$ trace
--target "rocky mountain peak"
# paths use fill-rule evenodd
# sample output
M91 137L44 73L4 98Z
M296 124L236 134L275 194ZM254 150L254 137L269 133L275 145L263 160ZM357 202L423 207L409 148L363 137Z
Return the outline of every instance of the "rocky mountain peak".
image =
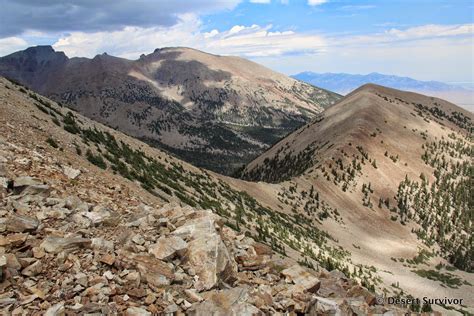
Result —
M64 62L69 59L64 52L56 52L52 46L45 45L30 47L23 51L13 53L2 58L2 59L11 60L30 61L34 61L39 64L43 64L49 62Z

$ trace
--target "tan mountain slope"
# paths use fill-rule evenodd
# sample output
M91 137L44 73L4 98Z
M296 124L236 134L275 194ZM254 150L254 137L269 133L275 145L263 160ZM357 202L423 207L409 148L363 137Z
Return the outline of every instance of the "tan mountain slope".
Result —
M25 88L0 78L0 257L0 308L3 314L51 315L96 313L103 314L144 315L167 313L185 313L193 315L261 315L287 312L317 315L323 313L361 314L393 312L402 315L406 310L377 303L374 294L358 284L359 278L350 279L338 270L329 272L322 267L333 261L327 255L339 253L333 242L324 232L313 229L310 233L305 224L275 212L221 180L214 174L194 167L132 138L92 121ZM320 255L329 258L319 264L311 259L302 260L301 246L312 247L321 244ZM361 267L361 279L367 272L365 267Z
M158 49L148 55L142 55L138 60L129 60L102 54L92 58L69 58L61 52L55 52L50 46L37 46L0 58L0 75L16 80L36 91L68 105L88 117L166 150L198 166L228 174L256 156L282 137L307 122L324 108L338 100L340 96L288 77L242 58L217 56L187 48L170 48Z
M472 191L472 126L473 114L443 100L373 85L365 85L329 108L311 123L295 131L252 162L242 172L242 179L271 182L276 184L260 183L248 186L249 193L256 196L261 192L262 201L293 216L300 216L339 239L339 244L351 253L353 261L375 266L385 286L394 290L400 288L417 297L461 297L472 312L474 302L472 297L473 269ZM276 197L267 191L270 186L277 192ZM458 304L455 308L462 309Z

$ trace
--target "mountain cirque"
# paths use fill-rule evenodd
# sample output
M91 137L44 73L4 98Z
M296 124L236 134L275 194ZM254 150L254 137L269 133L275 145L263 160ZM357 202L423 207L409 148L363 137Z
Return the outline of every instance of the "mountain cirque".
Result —
M86 116L160 148L164 149L197 166L228 174L252 159L282 137L309 121L326 107L338 100L341 96L274 72L257 64L241 58L217 56L186 48L169 48L159 49L134 61L102 54L91 59L83 58L68 58L63 52L56 52L49 46L37 46L0 58L0 75L13 79L50 98L66 104Z
M163 314L218 315L306 314L313 315L337 313L343 315L376 313L405 314L404 310L391 306L377 305L373 294L337 270L329 272L321 267L316 271L303 266L278 252L253 238L252 230L230 229L236 210L229 207L221 216L212 211L183 204L175 195L173 186L182 185L184 177L196 177L196 182L202 182L201 193L191 190L192 182L180 192L185 196L179 196L192 204L208 188L218 188L213 194L222 194L235 203L249 199L245 194L233 199L236 190L215 177L109 128L93 122L26 89L0 78L0 196L0 233L0 306L2 313L16 315L110 314L139 315ZM164 164L160 174L164 177L178 169L183 179L173 176L175 184L162 179L161 190L155 189L156 183L133 174L137 161L123 161L123 166L112 157L102 160L112 142L138 160L147 160L157 166ZM254 200L253 207L261 212L266 211ZM249 210L242 203L244 219ZM124 176L125 165L131 180ZM214 201L209 193L207 203Z

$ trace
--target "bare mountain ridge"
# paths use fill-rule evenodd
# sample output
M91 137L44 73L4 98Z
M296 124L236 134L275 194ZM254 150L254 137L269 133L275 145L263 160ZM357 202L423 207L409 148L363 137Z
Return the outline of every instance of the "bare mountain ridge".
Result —
M406 313L406 309L377 302L374 293L360 285L360 279L351 278L336 269L331 258L318 262L305 258L295 246L295 239L309 247L319 243L325 247L319 252L324 257L337 252L334 243L324 233L271 210L225 181L226 177L202 170L79 114L44 97L0 77L0 209L3 216L0 222L0 284L4 294L0 306L1 313L77 314L90 313L136 315L168 314L172 313L196 315L261 315L286 313L318 315L323 313L362 314L393 312L397 315ZM361 278L368 273L366 267L360 267Z
M407 125L401 125L408 122L415 126L418 122L414 118L413 113L430 111L441 117L435 121L466 133L472 125L473 114L464 109L444 100L415 93L402 91L373 84L366 84L352 92L335 105L331 106L323 113L311 122L297 130L283 139L259 157L249 163L243 171L247 177L253 178L249 174L257 165L261 166L264 158L277 157L283 157L290 152L293 157L317 147L316 142L321 144L341 140L352 140L357 141L357 137L363 142L375 147L379 146L367 134L369 130L384 126L385 122L384 117L394 117L391 133L394 137L394 141L400 138L395 135L407 129ZM254 180L277 182L288 179L284 174L276 175L273 181L271 175L256 173ZM285 172L296 172L288 164ZM302 168L300 173L304 173L308 168ZM400 146L407 146L402 139ZM423 117L419 115L418 120L423 122ZM330 152L337 150L331 146ZM311 161L312 156L308 155Z
M289 135L246 166L240 177L246 180L272 182L273 194L263 191L268 184L259 182L248 189L256 194L260 190L267 203L294 216L301 216L316 227L324 227L328 233L337 237L342 247L350 251L355 262L373 264L380 273L383 282L393 289L398 287L413 295L438 295L443 292L447 295L464 295L462 291L471 291L470 285L461 285L464 281L472 285L472 274L474 258L473 248L472 207L472 140L473 114L449 102L436 98L369 84L356 90L328 109L318 118ZM448 281L453 270L457 271L459 287ZM470 307L474 302L467 298Z
M137 60L129 60L102 54L92 58L67 58L62 52L55 52L49 45L31 48L0 58L0 74L18 81L37 91L71 107L87 116L156 146L163 148L196 165L224 173L229 173L246 161L257 155L280 138L309 120L338 99L338 95L298 81L241 58L217 56L186 48L170 48L158 49L148 55L143 55Z
M461 106L471 111L474 111L474 92L473 88L466 84L451 84L435 81L422 81L411 78L377 73L372 73L365 75L341 73L325 73L304 72L291 76L291 77L343 95L347 94L361 86L367 83L371 83L400 90L409 91L444 99Z

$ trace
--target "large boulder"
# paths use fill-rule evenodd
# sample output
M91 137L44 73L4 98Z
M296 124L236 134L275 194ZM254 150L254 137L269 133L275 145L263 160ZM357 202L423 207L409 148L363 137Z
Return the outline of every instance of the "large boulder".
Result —
M321 283L319 279L315 276L307 269L299 265L294 265L282 271L281 273L285 278L286 282L295 284L297 288L295 290L298 288L308 292L315 293L319 290Z
M44 314L44 316L63 316L66 314L66 310L64 306L64 302L60 302L50 307Z
M330 299L319 297L315 297L313 301L311 303L308 310L307 314L311 316L328 315L333 315L340 316L345 315L342 311L340 307L340 302Z
M115 223L119 223L120 219L117 214L106 207L101 205L100 205L93 207L92 211L88 212L83 212L82 215L87 218L91 221L92 225L96 226L104 224L109 225Z
M125 267L130 268L135 268L139 271L141 275L150 286L158 288L163 286L170 285L175 278L174 269L171 265L164 262L150 255L140 255L136 254L126 251L120 251L119 254L118 260L121 264L125 264Z
M263 315L263 312L256 307L248 303L249 298L248 289L243 287L238 287L218 292L212 292L206 300L200 303L193 305L190 310L187 311L188 315L201 316L213 315L214 316L254 316Z
M129 307L126 311L125 315L128 316L145 316L152 315L152 313L148 312L145 308L141 307Z
M63 166L63 172L69 179L73 180L77 178L81 173L81 171L77 169L75 169L69 166Z
M195 271L197 278L194 285L198 291L202 291L211 289L217 286L221 282L230 282L237 271L237 266L221 238L216 229L216 215L209 212L201 212L201 214L197 213L198 217L188 221L187 224L177 228L173 233L173 235L189 239L187 249L184 255L183 262Z
M15 178L13 182L13 188L19 188L28 186L41 185L44 183L39 179L27 176L21 176L16 178Z
M44 184L38 179L26 176L14 178L12 187L14 195L18 195L23 196L27 195L46 194L49 192L50 188L49 186Z
M359 285L355 285L347 291L347 296L349 297L356 298L360 298L364 301L369 305L373 305L376 303L376 299L375 295L365 288Z
M182 225L177 228L173 231L173 235L178 236L184 239L196 238L204 234L211 234L216 232L216 226L220 226L221 218L217 215L209 211L199 211L192 214L193 217L189 219Z
M209 290L217 286L220 281L226 282L226 281L230 280L237 270L236 265L218 234L214 233L205 235L190 241L184 259L185 264L194 269L198 278L195 283L195 288L199 291Z
M149 247L149 253L153 254L157 258L161 260L167 260L173 258L176 254L184 251L187 247L187 243L183 239L178 236L171 236L167 237L163 236L157 240L157 242Z

